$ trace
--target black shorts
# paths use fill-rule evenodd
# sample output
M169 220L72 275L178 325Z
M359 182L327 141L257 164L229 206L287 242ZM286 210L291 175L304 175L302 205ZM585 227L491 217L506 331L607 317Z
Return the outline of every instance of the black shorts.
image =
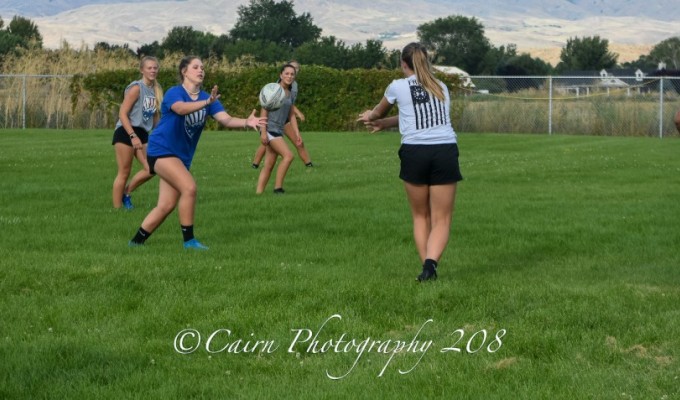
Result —
M173 157L178 158L177 156L173 155L171 155L151 156L147 154L147 162L149 166L149 173L152 175L156 175L154 168L155 168L155 163L156 163L158 159L165 158Z
M457 143L449 143L451 144L421 145L402 144L398 153L401 161L400 178L407 182L415 184L438 185L454 183L463 180L460 170L458 161L459 153Z
M130 137L122 126L119 126L114 132L113 136L112 145L114 145L117 143L122 143L132 147L132 143ZM138 127L133 127L134 131L144 145L148 142L149 133L142 128Z

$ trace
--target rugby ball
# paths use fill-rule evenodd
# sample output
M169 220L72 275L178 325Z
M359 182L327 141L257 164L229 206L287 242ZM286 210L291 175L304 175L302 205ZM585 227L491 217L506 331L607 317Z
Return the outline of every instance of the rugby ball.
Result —
M278 109L282 106L285 99L285 92L283 88L277 83L267 83L261 90L259 94L259 101L261 106L265 109L269 111L273 111Z

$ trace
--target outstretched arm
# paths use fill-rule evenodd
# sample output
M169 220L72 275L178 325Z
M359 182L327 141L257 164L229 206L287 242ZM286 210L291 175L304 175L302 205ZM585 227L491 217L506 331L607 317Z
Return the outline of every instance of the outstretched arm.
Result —
M399 126L399 121L398 116L393 116L385 118L364 122L365 126L370 129L370 133L375 133L379 131Z
M389 110L392 106L384 96L380 102L371 110L367 110L360 114L357 121L363 122L365 126L371 129L371 133L377 132L389 128L398 126L398 117L396 116L386 118L382 118Z
M230 116L227 112L221 111L214 115L213 118L225 127L230 128L239 128L243 129L252 128L256 130L260 127L266 126L266 117L263 118L255 116L256 109L253 109L250 115L246 118L239 118Z
M383 97L379 103L371 110L368 110L360 114L358 121L361 121L365 123L379 119L385 115L389 111L392 106L392 104L387 101L387 98Z
M213 102L218 100L221 95L219 95L218 88L215 84L212 89L209 98L205 100L199 101L193 101L189 102L179 101L176 102L171 105L171 109L176 113L180 115L187 115L197 111L207 106Z

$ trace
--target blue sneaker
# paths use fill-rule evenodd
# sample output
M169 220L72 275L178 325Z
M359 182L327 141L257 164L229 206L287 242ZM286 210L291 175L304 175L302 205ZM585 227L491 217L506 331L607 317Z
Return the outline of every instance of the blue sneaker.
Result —
M188 241L184 242L184 248L187 249L208 250L209 248L201 243L196 239L195 238Z
M130 210L134 209L134 207L131 201L131 196L128 194L124 194L122 199L123 205L125 209Z

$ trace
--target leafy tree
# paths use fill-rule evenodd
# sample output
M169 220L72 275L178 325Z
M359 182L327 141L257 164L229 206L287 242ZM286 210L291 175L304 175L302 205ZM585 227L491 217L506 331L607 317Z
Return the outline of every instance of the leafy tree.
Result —
M294 56L301 64L320 65L338 69L345 69L347 68L350 51L343 41L338 40L332 35L327 37L322 37L319 41L309 42L302 45L295 50Z
M313 24L312 16L308 13L297 16L294 10L292 1L282 1L277 3L273 0L251 0L248 6L238 6L238 20L229 33L230 37L235 41L245 40L270 42L289 47L291 50L300 46L304 43L316 40L320 37L322 29Z
M379 67L384 63L387 54L385 49L383 46L381 41L377 40L367 40L365 46L359 43L352 45L349 50L349 56L347 68L363 68L367 69Z
M138 57L149 56L154 56L160 59L164 57L164 53L165 54L161 45L158 41L154 41L153 43L149 44L145 44L139 47L136 52Z
M484 57L478 74L486 74L491 75L496 74L499 67L506 64L510 58L517 56L517 48L515 44L509 44L506 46L501 46L497 48L494 46L491 47Z
M384 67L387 69L397 69L400 67L401 55L401 50L395 49L393 49L386 54L384 61Z
M471 74L478 74L484 71L484 59L491 47L489 40L485 37L483 25L474 17L470 18L463 16L450 16L445 18L439 18L431 22L423 24L417 27L417 35L419 39L434 55L433 63L459 67Z
M31 21L25 18L16 15L5 29L1 29L6 26L0 17L0 55L6 55L12 53L17 53L21 48L28 49L32 47L42 48L42 37L39 32L37 26Z
M661 42L654 46L649 55L649 59L656 61L656 64L663 61L666 65L666 68L676 70L680 69L680 35L675 37L672 37Z
M97 42L94 46L93 50L96 52L98 51L113 52L127 53L131 55L135 55L135 53L130 49L128 44L118 45L112 45L108 43L104 42Z
M260 40L240 40L221 44L223 51L222 55L226 55L231 59L242 58L246 56L252 56L256 62L273 63L278 63L287 60L291 57L291 52L288 48L272 42Z
M13 35L6 30L0 30L0 55L6 55L12 53L16 53L18 48L25 48L28 46L26 42L23 38Z
M637 60L633 61L624 62L621 67L634 69L649 70L656 69L659 63L653 59L648 55L641 55Z
M557 67L558 71L577 70L598 70L612 68L617 64L618 54L610 52L608 48L609 43L607 39L602 39L597 35L592 37L574 38L569 38L560 55L560 62Z
M220 57L225 55L229 55L227 48L232 42L231 38L227 35L222 34L214 39L211 44L210 49L210 53L216 56Z
M217 37L210 33L206 33L194 30L191 26L181 26L172 28L161 44L162 49L168 53L180 53L197 55L202 58L206 58L210 56L210 51L212 43Z
M7 28L7 31L11 34L19 37L23 39L27 42L34 42L38 48L42 48L43 40L42 36L39 32L37 25L30 20L26 18L19 16L14 16Z
M520 55L516 55L504 61L505 62L497 67L496 74L500 75L531 76L541 76L550 74L552 70L552 66L548 63L539 58L533 58L529 53L523 53Z

